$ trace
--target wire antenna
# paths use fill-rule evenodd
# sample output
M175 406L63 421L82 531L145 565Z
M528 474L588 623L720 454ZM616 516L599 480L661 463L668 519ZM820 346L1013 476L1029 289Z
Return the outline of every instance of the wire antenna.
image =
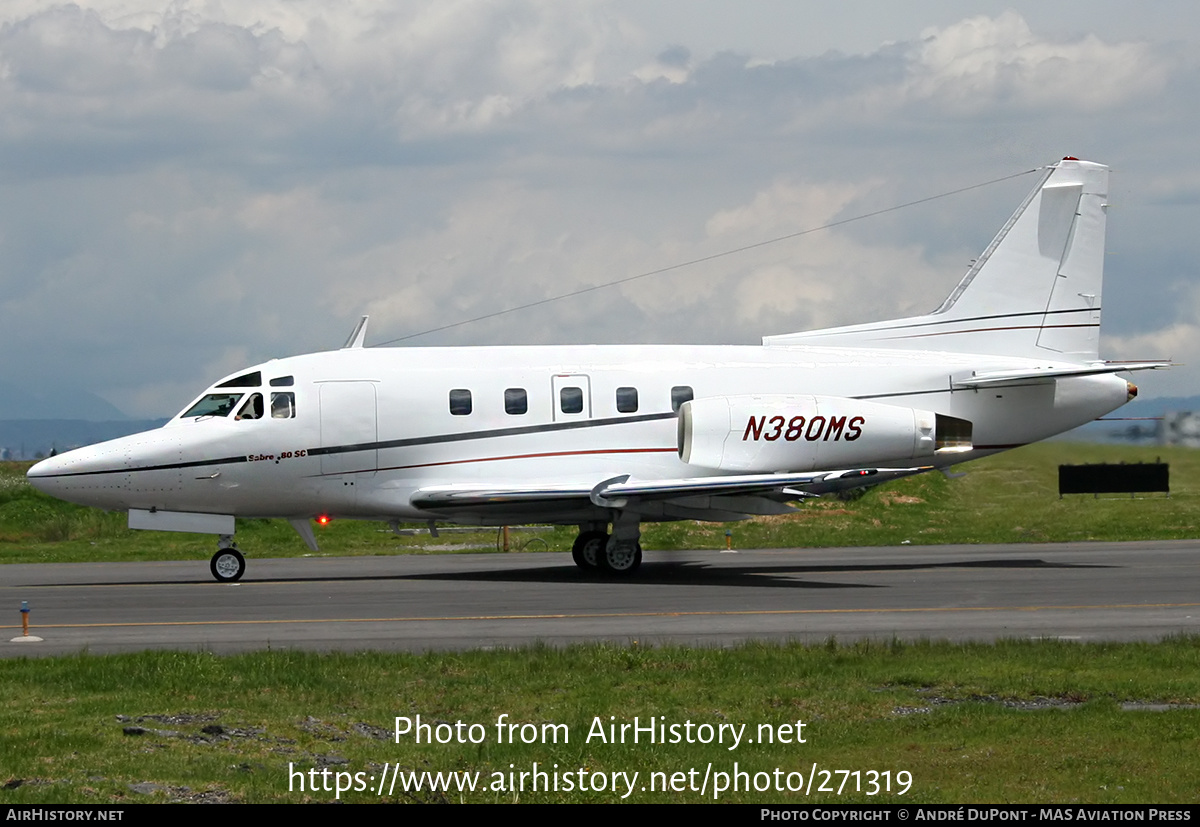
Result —
M398 337L370 346L379 347L463 326L560 301L684 268L764 247L813 233L830 229L978 189L1040 171L1045 167L1037 167L997 178L850 217L765 240L599 284L589 286L532 302L507 308Z

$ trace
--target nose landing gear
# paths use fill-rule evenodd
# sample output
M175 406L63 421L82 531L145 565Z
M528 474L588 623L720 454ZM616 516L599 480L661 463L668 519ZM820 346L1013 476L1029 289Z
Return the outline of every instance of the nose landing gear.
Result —
M221 535L217 552L213 555L210 561L210 570L214 578L220 582L236 582L245 574L246 565L245 558L233 544L231 535Z

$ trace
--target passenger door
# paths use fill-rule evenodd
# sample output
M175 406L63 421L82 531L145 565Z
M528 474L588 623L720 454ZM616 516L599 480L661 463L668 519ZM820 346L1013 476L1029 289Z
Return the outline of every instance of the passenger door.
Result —
M323 474L333 474L355 472L374 472L377 467L377 431L376 390L373 383L362 381L326 382L320 384L320 433L321 447L334 450L321 454L321 470Z

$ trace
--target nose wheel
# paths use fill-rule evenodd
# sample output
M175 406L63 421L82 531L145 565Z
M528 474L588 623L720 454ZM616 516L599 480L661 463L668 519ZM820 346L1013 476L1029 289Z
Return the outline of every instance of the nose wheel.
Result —
M235 548L231 546L219 549L210 560L210 570L215 579L220 582L234 582L239 580L245 572L246 564L244 556Z

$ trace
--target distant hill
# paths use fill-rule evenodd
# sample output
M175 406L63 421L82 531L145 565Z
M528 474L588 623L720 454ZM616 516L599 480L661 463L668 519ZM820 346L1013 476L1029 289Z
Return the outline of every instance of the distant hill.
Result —
M97 422L112 422L130 419L127 415L105 400L95 394L64 389L36 390L0 382L0 420L85 420Z
M1164 397L1149 399L1138 399L1113 413L1112 416L1159 416L1168 411L1200 411L1200 395L1190 397Z
M1109 414L1107 420L1088 423L1063 435L1064 439L1097 442L1110 442L1119 441L1146 444L1157 444L1159 423L1152 420L1169 412L1200 412L1200 396L1188 397L1161 397L1149 399L1137 399Z
M0 459L33 459L46 456L53 450L58 452L158 427L165 423L166 419L144 420L123 419L116 421L90 421L78 419L0 419Z

